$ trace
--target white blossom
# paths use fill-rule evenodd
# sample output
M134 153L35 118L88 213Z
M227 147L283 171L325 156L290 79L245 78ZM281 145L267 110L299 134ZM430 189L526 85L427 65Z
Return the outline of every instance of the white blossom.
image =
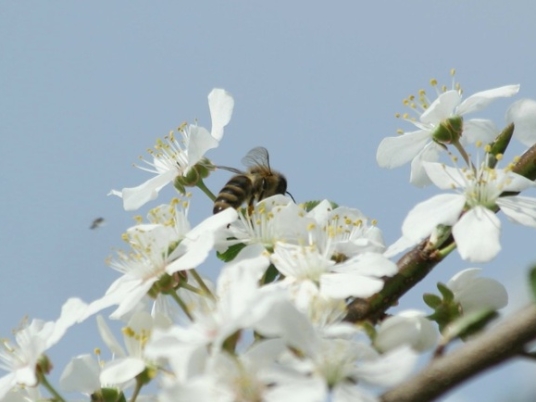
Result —
M378 163L381 167L392 168L400 166L411 161L411 183L418 186L423 186L430 183L423 168L423 162L432 162L437 160L444 147L434 140L434 135L442 122L449 118L458 116L462 117L466 114L482 110L494 100L501 97L509 97L515 95L519 90L519 85L510 85L483 91L476 93L462 101L462 92L460 87L453 83L452 89L439 93L437 98L431 103L422 91L417 99L413 98L406 100L406 104L412 108L417 114L416 118L405 115L403 117L418 128L418 131L407 132L395 137L384 138L378 148L376 157ZM498 131L491 120L477 119L463 121L463 128L462 141L467 142L474 142L478 140L488 143L494 138Z
M152 162L143 160L150 168L141 167L139 168L157 175L136 187L130 188L124 188L120 191L112 190L109 194L118 196L123 199L124 210L135 210L157 197L160 190L168 184L173 182L176 177L186 175L194 165L200 162L206 152L210 149L217 147L223 135L224 128L230 121L234 105L234 100L226 90L214 88L208 96L209 106L212 122L212 128L210 133L204 128L196 124L181 126L179 130L181 141L176 138L172 131L164 140L158 140L153 150L150 151Z

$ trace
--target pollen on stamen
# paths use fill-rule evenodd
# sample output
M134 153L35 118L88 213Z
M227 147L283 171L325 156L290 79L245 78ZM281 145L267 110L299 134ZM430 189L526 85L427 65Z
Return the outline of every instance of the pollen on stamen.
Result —
M371 225L376 226L377 226L378 221L375 219L371 219Z
M101 354L101 349L97 347L94 349L94 354L98 356L102 355Z
M182 132L183 132L188 124L186 121L182 123L178 126L177 131Z
M315 229L316 228L316 224L312 223L309 223L307 226L307 230L311 231Z
M396 130L396 133L400 135L404 134L404 131L403 130L399 128L399 129Z
M400 118L401 116L401 114L399 113L395 113L395 118Z
M433 78L429 80L429 82L432 87L436 87L438 84L438 83L437 79Z
M124 335L128 337L133 338L135 337L135 331L131 328L127 326L122 328L121 331Z

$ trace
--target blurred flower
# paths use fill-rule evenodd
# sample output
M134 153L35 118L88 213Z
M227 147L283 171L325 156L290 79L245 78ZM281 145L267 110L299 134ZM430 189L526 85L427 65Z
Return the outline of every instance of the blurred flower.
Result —
M124 341L126 348L126 353L115 338L102 316L97 317L99 331L104 341L108 346L114 355L114 359L106 364L101 371L99 378L101 383L106 384L124 384L133 379L147 369L150 371L157 369L151 368L152 363L148 362L144 352L146 344L148 343L155 328L166 329L172 324L165 317L158 315L152 317L149 313L142 311L137 311L131 318L128 323L127 327L123 328Z
M113 282L104 296L90 304L87 314L88 316L115 304L119 307L111 314L111 318L119 318L133 310L160 278L167 279L177 272L195 268L207 258L214 245L214 239L218 230L228 225L236 219L237 214L234 209L230 208L206 219L197 226L186 233L179 233L180 229L188 227L181 218L180 223L173 221L166 225L158 224L141 224L127 229L126 238L132 249L131 253L118 252L117 258L110 263L111 267L122 273L122 277Z
M397 348L403 345L411 346L415 351L422 352L432 348L437 344L438 333L433 323L426 318L424 313L416 310L406 310L384 320L379 327L374 342L375 347L382 352L386 352Z
M212 128L210 134L206 128L195 125L187 125L179 127L179 132L182 137L182 141L178 140L172 132L162 140L158 140L153 150L149 151L153 158L152 162L143 160L150 168L141 167L139 168L157 175L139 186L132 188L124 188L120 191L113 190L108 194L118 196L123 199L124 210L136 210L149 201L153 200L158 196L158 192L166 185L173 182L177 176L185 176L193 166L200 162L206 152L210 149L217 147L223 135L224 128L230 121L234 105L234 100L226 90L214 88L208 96L209 106L212 122Z
M383 283L382 277L394 275L397 271L396 265L381 254L369 252L362 253L338 264L328 256L321 254L315 246L300 246L283 243L277 243L271 258L278 271L285 276L282 283L289 285L311 282L317 284L322 295L340 299L348 297L369 297L383 288Z
M536 143L536 101L529 99L522 99L513 103L507 111L506 116L507 123L514 123L515 127L513 136L526 146L529 147Z
M298 400L306 400L323 401L328 399L335 402L358 401L371 401L376 400L363 385L365 384L382 387L391 387L403 381L411 374L417 359L417 354L408 347L399 348L380 356L375 350L365 344L352 340L337 338L323 338L318 341L313 349L314 352L305 359L289 356L288 365L309 378L308 383L296 383L294 392ZM310 395L315 394L317 399L300 399L300 395Z
M39 361L45 351L58 342L63 336L69 327L80 321L84 315L87 305L79 299L71 298L63 305L61 314L57 321L46 322L36 319L32 320L30 324L18 330L15 335L16 346L12 346L5 340L1 343L0 356L0 368L10 373L0 378L0 400L16 385L34 387L39 383L36 372Z
M468 314L472 312L484 309L497 310L506 306L508 302L508 295L504 286L496 280L489 278L477 277L482 270L479 268L468 268L456 274L448 281L447 286L454 294L454 298L461 306L464 314Z
M176 381L165 388L159 395L159 400L163 402L190 401L222 402L235 401L260 401L273 402L297 400L296 389L296 384L307 380L283 367L276 364L276 359L285 349L285 345L279 340L266 340L258 342L244 353L232 355L224 351L217 351L207 358L203 373L186 381Z
M381 230L368 218L357 209L345 207L338 207L334 209L329 201L325 200L320 203L307 214L308 217L314 219L315 223L309 234L309 244L315 244L323 254L337 260L345 259L367 251L380 253L385 250L385 246Z

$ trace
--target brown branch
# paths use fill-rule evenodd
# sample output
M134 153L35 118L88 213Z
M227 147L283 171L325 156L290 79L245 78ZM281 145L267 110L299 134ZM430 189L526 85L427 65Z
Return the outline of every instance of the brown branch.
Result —
M470 341L463 346L449 354L434 360L415 377L395 388L383 394L381 398L382 402L420 402L431 401L463 382L480 373L523 352L526 344L536 338L536 304L531 304L513 315L505 319L503 323Z
M397 302L400 297L408 291L426 276L443 258L434 250L429 250L429 239L426 239L413 249L405 254L397 263L398 269L398 273L392 277L386 278L383 290L367 299L357 299L348 306L346 321L355 322L363 320L368 320L374 323L381 319L387 309ZM449 243L453 241L451 237L444 243Z

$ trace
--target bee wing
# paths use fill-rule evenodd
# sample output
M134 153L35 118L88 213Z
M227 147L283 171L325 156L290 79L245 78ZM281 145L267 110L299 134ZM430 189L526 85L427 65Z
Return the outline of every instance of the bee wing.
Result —
M270 170L269 158L269 154L267 149L263 147L255 147L248 152L244 158L242 158L242 162L246 167L250 168L260 166L264 167Z
M226 170L237 174L246 174L245 172L238 169L237 169L230 167L224 166L220 166L216 165L215 167L218 169Z

